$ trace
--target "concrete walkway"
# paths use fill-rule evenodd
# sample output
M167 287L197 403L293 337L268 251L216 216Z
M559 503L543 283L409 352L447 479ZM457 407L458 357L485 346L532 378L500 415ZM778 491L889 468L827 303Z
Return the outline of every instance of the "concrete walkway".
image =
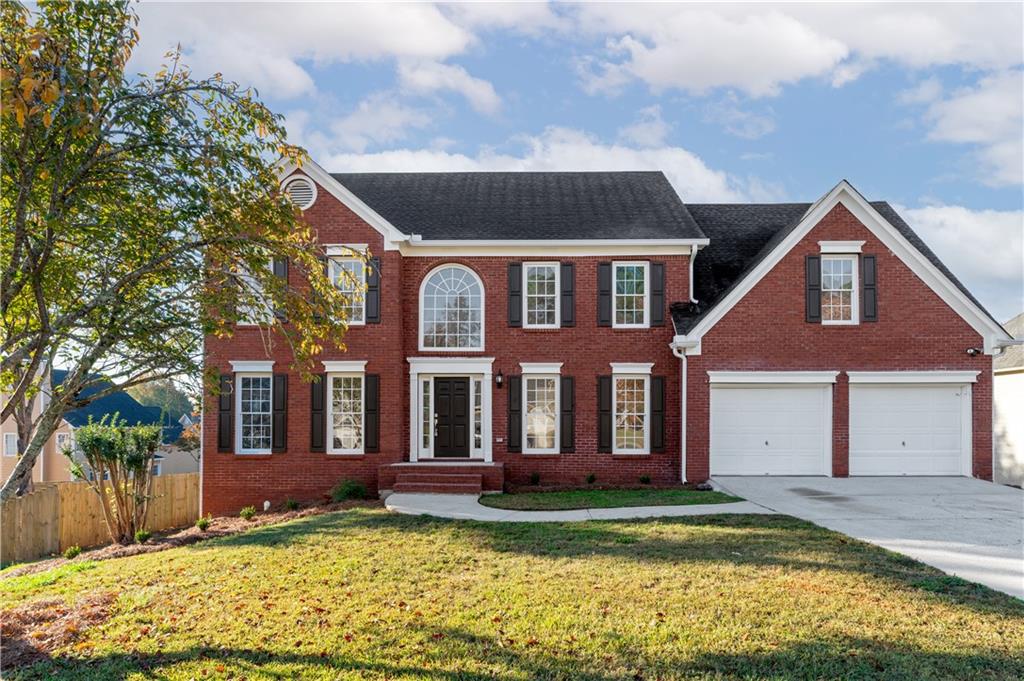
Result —
M412 515L429 515L442 518L500 522L556 522L690 516L716 514L770 514L774 512L756 504L744 501L734 503L691 505L633 507L569 510L561 511L522 511L491 508L479 504L476 495L394 493L387 497L384 504L391 511Z
M777 512L797 517L911 557L953 575L982 584L1024 599L1024 491L971 478L917 477L880 477L846 478L757 476L753 477L715 477L716 487Z

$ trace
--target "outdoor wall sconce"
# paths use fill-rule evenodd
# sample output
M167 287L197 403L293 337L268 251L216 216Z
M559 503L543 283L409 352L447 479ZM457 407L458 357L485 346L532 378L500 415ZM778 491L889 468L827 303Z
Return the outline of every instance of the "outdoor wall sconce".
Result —
M503 375L500 369L495 376L495 383L496 387L500 389L503 384Z

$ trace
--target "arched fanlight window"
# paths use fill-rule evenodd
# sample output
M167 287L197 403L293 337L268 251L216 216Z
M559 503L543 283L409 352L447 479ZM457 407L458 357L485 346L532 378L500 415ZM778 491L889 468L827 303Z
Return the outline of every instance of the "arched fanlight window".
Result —
M421 284L420 301L420 348L426 350L483 350L483 340L484 318L483 305L484 297L482 284L478 276L471 270L463 266L451 264L439 267L429 273Z

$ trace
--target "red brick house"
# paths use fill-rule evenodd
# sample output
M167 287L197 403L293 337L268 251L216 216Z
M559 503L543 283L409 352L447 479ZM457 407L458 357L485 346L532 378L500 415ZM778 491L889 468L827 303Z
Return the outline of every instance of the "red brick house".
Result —
M732 205L684 204L660 172L330 174L312 163L285 173L284 187L317 232L332 274L348 268L366 287L345 340L347 351L325 351L318 382L304 383L290 369L287 348L266 352L258 327L240 327L232 339L207 338L207 363L220 371L225 392L204 410L203 511L227 514L245 505L318 498L342 478L361 479L372 491L489 491L539 478L541 484L615 484L700 482L712 475L992 475L992 357L1010 337L886 203L865 201L845 180L814 204ZM371 268L345 256L349 249L370 251Z

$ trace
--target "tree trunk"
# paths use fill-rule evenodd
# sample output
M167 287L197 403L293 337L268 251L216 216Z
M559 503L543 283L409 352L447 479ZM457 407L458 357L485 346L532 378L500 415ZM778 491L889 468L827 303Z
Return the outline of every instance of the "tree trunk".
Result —
M4 501L16 495L31 478L32 469L45 444L55 431L63 412L55 400L46 407L40 418L34 434L25 450L19 458L17 464L0 490L0 501Z

